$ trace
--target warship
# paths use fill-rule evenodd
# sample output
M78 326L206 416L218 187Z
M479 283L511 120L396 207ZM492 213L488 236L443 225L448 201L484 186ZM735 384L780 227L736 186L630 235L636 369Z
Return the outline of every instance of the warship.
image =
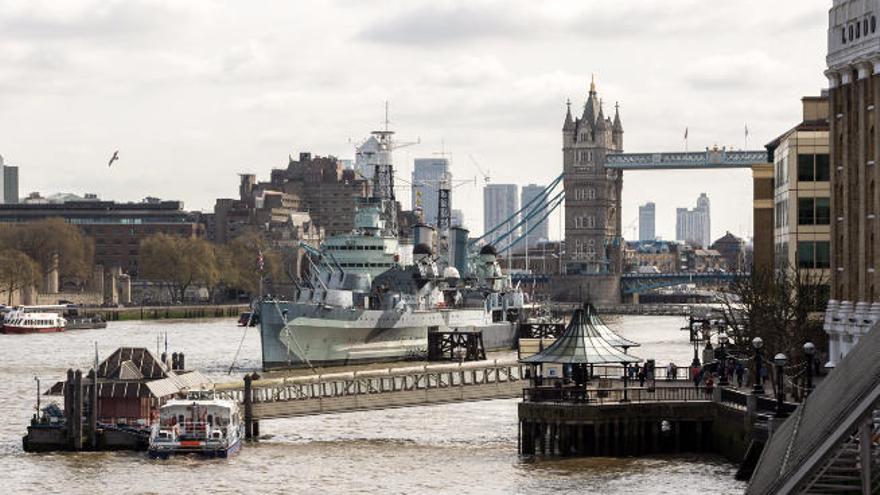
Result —
M411 259L403 260L396 214L392 157L392 130L372 132L380 146L375 158L370 197L364 199L355 213L355 229L352 233L328 239L318 249L301 243L309 262L309 272L291 299L261 298L256 306L259 316L263 370L389 361L424 358L427 352L428 333L457 331L480 332L485 350L511 348L515 345L518 328L528 306L527 295L501 271L496 250L490 245L478 246L468 239L468 229L450 226L451 188L447 183L439 186L440 205L436 228L422 224L414 225Z

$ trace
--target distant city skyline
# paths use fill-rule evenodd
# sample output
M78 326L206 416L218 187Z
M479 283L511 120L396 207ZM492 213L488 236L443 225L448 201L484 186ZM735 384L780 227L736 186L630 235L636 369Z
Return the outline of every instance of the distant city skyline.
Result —
M639 207L638 236L638 241L648 241L656 239L656 204L650 201Z

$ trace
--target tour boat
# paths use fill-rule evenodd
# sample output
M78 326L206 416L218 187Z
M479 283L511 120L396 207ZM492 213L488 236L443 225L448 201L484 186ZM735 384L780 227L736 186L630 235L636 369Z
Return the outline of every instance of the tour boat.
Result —
M167 458L172 455L183 454L197 454L209 457L229 457L241 448L244 427L238 405L235 401L217 398L212 391L191 391L185 399L170 400L160 408L159 422L153 426L148 451L150 458Z
M62 317L54 313L47 313L29 312L22 308L19 308L7 314L3 320L2 332L9 334L43 333L56 332L60 332L65 330L66 320Z

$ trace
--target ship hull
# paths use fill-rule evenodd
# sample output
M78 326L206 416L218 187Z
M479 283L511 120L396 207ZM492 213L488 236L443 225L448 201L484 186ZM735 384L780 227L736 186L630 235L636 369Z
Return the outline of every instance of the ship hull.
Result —
M62 332L66 329L63 327L28 327L7 325L2 327L2 333L9 334L21 334L44 333L49 333Z
M261 306L261 330L263 370L316 366L323 366L422 359L426 356L429 331L474 330L482 332L485 350L512 349L515 343L517 323L507 321L491 322L482 308L468 309L415 311L374 310L330 308L309 304L281 302L267 302Z

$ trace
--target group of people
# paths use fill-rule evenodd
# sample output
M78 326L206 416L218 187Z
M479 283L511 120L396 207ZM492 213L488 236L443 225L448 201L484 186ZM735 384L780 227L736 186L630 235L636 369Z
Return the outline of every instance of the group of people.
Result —
M727 377L728 383L735 384L737 388L741 388L745 386L749 386L749 376L750 372L749 367L742 362L733 358L731 358L722 363L713 363L702 366L697 365L693 365L690 370L691 378L694 384L695 388L700 388L701 384L705 385L707 393L711 393L722 374ZM759 378L762 384L767 380L768 374L767 367L761 367Z

